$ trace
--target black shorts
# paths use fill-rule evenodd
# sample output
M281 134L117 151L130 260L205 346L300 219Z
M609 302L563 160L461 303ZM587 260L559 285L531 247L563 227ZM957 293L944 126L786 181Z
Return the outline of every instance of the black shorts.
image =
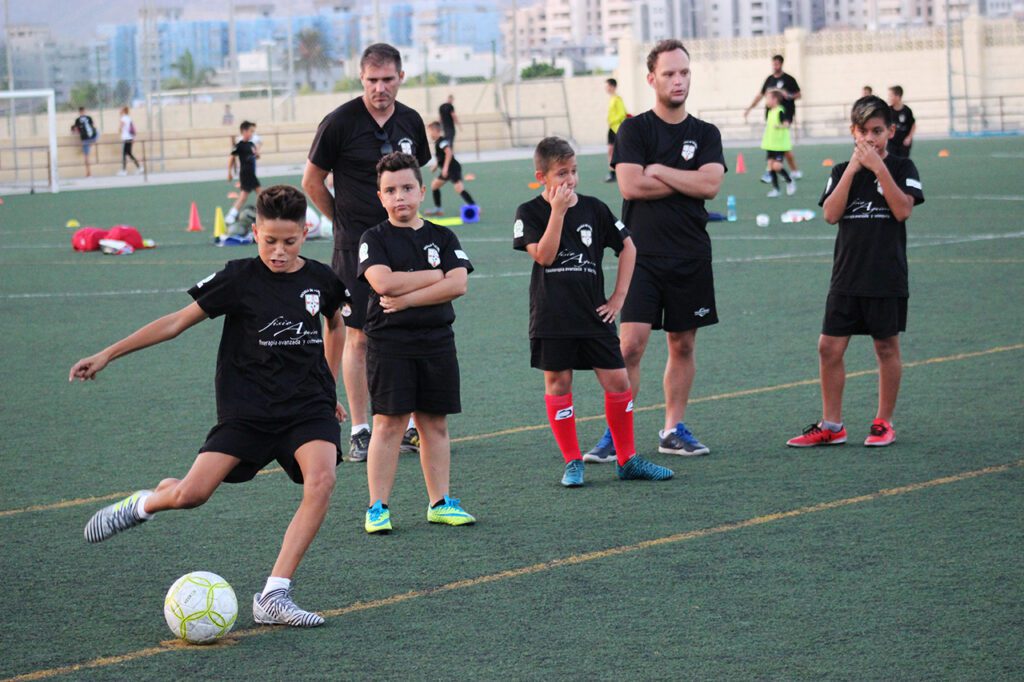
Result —
M242 169L239 175L240 187L241 191L252 192L261 187L260 182L255 173L255 171L249 171L246 169Z
M616 132L609 128L607 132L607 144L614 145L616 140L617 135Z
M782 162L785 156L785 152L781 151L766 151L766 161L777 161Z
M358 278L358 255L357 250L343 249L334 249L332 260L332 268L342 281L350 295L351 302L343 305L341 310L345 326L357 329L362 329L365 323L371 288L367 282Z
M593 369L621 369L625 366L618 339L613 336L586 338L538 338L530 340L531 352L531 367L547 371L584 370Z
M199 452L217 452L233 456L242 460L228 475L224 480L229 483L245 482L252 479L257 472L276 460L295 483L303 484L303 477L299 465L294 456L297 449L308 442L320 440L334 444L337 451L337 464L343 460L340 444L340 424L335 418L323 416L305 420L278 424L241 419L228 420L218 424L211 429Z
M454 162L449 166L449 173L444 179L445 181L453 183L460 182L463 178L461 165Z
M652 324L652 329L663 329L668 332L679 332L716 324L718 320L714 291L714 280L711 260L638 256L627 296L621 312L621 322Z
M390 415L401 415L419 411L431 414L446 415L461 412L459 367L456 353L424 357L402 357L385 354L374 349L371 339L367 349L367 377L372 409L375 414Z
M904 297L864 297L830 293L827 299L821 334L830 336L843 337L854 335L870 335L876 339L890 338L906 330L908 299Z

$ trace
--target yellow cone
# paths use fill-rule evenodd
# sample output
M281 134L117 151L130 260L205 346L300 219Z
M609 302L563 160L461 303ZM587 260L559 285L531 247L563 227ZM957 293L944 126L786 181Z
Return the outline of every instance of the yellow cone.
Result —
M80 223L75 219L71 219L67 221L66 226L68 228L75 228L80 227Z
M214 230L214 238L220 238L227 237L228 233L223 212L221 207L217 206L216 208Z

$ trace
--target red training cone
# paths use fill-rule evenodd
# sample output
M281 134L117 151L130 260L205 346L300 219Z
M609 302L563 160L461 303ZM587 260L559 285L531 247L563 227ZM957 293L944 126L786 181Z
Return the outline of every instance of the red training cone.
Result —
M189 232L196 232L203 231L203 228L201 224L196 203L193 201L191 205L189 224L187 230Z
M736 168L735 172L738 174L745 174L746 170L744 158L742 153L737 154Z

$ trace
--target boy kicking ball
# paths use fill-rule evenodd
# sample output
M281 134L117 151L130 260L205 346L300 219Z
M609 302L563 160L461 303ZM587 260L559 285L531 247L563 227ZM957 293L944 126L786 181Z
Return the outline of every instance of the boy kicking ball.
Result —
M516 209L513 248L525 251L534 259L530 288L530 318L531 366L544 371L546 409L553 434L566 464L561 483L566 487L578 487L584 484L584 464L577 437L572 394L573 369L593 369L605 393L605 411L617 457L617 472L620 479L666 480L673 476L672 470L656 465L635 454L631 390L614 323L625 299L634 267L637 252L627 229L600 200L576 193L578 176L575 152L566 140L550 136L539 143L534 154L536 179L544 184L544 193ZM613 296L605 298L602 258L605 248L610 248L620 257Z
M465 294L472 266L453 231L417 217L425 193L418 161L412 156L396 152L386 155L377 163L378 194L389 219L366 231L359 242L358 275L372 287L364 330L367 337L367 376L373 414L373 428L368 450L367 467L370 506L365 515L364 528L367 533L385 533L392 530L389 500L396 474L401 442L411 415L419 432L420 460L429 500L427 522L457 526L475 523L475 518L461 507L458 499L449 496L450 450L447 415L461 412L458 362L452 326L455 316L451 301Z
M851 131L856 145L849 162L834 166L820 201L826 222L839 225L831 281L818 349L823 409L823 419L786 443L793 448L846 443L847 433L842 420L842 396L845 379L844 355L852 335L870 334L873 339L879 370L878 410L864 445L885 447L896 440L892 420L901 378L899 333L906 330L908 290L908 270L906 252L906 225L914 206L925 201L918 172L912 160L887 153L886 146L895 131L892 109L879 97L869 96L856 100L851 113Z
M85 539L94 543L141 524L163 511L194 508L206 502L221 483L250 481L259 470L276 460L295 482L303 485L303 498L285 534L279 554L263 591L254 595L253 613L256 623L311 627L324 624L322 616L299 608L291 599L292 577L326 516L340 454L339 422L347 417L336 397L336 379L342 356L344 329L340 308L349 298L342 283L328 266L299 256L305 236L306 200L300 191L284 185L267 188L257 199L258 215L254 231L259 257L231 261L220 271L197 283L189 292L195 301L178 311L158 319L94 355L78 361L70 370L69 381L92 379L112 361L124 355L174 338L205 319L225 315L216 372L217 421L184 479L164 478L154 490L142 490L97 512L85 527Z

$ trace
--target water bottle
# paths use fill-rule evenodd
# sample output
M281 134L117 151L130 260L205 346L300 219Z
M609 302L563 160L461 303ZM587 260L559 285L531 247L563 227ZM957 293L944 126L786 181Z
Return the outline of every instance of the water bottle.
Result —
M728 195L727 200L727 222L737 222L736 200L735 195Z

